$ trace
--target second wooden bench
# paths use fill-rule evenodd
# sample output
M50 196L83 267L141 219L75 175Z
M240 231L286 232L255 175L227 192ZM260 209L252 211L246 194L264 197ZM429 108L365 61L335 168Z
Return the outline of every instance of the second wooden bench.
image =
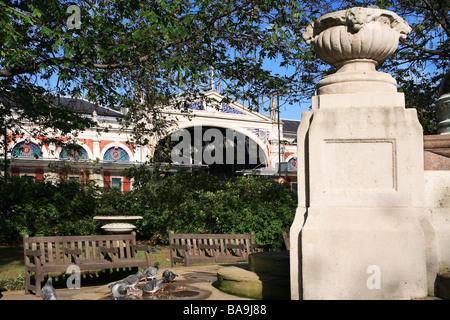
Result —
M271 245L259 245L254 243L254 237L253 233L247 234L187 234L185 233L177 234L169 230L170 255L171 259L171 267L178 263L188 266L197 263L225 263L244 262L248 261L248 255L260 249L267 250L271 248Z

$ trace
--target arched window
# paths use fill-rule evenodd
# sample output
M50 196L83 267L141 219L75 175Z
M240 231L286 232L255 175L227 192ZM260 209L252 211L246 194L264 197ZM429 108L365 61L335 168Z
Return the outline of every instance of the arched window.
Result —
M297 169L297 159L295 158L291 158L288 162L288 170L290 169L292 169L290 170Z
M64 148L63 146L63 150L60 153L60 159L69 160L88 160L88 155L86 151L83 147L78 147L75 151L75 149Z
M40 158L42 157L42 153L40 148L35 144L31 142L29 142L23 141L25 142L21 142L14 146L13 150L12 151L12 157L31 158Z
M109 161L128 162L129 160L129 156L125 150L119 147L115 148L116 147L111 147L106 151L102 160Z

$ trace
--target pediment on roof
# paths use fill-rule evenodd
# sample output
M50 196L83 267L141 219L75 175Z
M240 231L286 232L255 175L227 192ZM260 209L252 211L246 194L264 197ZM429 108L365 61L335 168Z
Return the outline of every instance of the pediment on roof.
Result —
M189 108L196 116L220 118L227 118L231 119L251 121L266 122L271 123L272 121L269 117L259 112L249 110L248 106L238 102L232 101L225 103L220 102L225 98L216 91L210 91L205 94L208 99L208 102L202 101L195 102L191 104ZM209 102L210 100L217 101L217 103Z

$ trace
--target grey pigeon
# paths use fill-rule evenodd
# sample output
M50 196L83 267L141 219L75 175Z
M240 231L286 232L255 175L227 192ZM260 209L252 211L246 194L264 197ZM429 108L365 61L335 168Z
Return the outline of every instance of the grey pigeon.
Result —
M128 276L121 281L126 285L126 286L129 290L133 291L137 291L136 286L143 277L143 273L140 271L139 271L135 274L133 274Z
M123 298L126 296L128 289L127 290L127 285L123 282L118 282L108 286L110 289L112 293L115 300L118 300L119 298Z
M53 286L52 285L52 279L53 278L49 277L46 283L42 288L40 292L43 301L44 300L57 300L56 292Z
M166 283L171 283L177 276L178 278L178 275L169 270L165 270L162 275L162 276Z
M156 254L159 248L157 244L152 250L152 253L155 254Z
M164 278L162 278L158 280L157 279L153 279L149 281L146 283L145 284L142 289L143 293L148 294L153 294L158 291L162 283L163 284L165 282Z
M154 278L156 276L159 271L159 262L155 262L153 266L150 267L144 271L143 275L146 279L147 280L149 278Z

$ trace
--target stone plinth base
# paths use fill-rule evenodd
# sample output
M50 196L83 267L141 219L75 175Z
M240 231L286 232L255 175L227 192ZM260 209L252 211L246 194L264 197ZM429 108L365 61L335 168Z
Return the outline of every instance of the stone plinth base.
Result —
M299 205L290 235L291 249L291 289L293 299L409 299L426 297L433 288L437 264L433 229L424 208L423 134L415 110L405 108L403 94L394 92L369 92L319 95L312 98L312 111L304 113L298 131L298 155Z
M406 208L310 208L308 222L302 230L302 245L301 249L303 288L303 299L406 299L427 297L427 283L425 259L425 244L422 230L413 211Z
M248 261L250 271L251 271L257 274L267 274L289 278L290 273L289 272L289 256L290 258L289 251L268 251L255 253L249 255L249 263Z

